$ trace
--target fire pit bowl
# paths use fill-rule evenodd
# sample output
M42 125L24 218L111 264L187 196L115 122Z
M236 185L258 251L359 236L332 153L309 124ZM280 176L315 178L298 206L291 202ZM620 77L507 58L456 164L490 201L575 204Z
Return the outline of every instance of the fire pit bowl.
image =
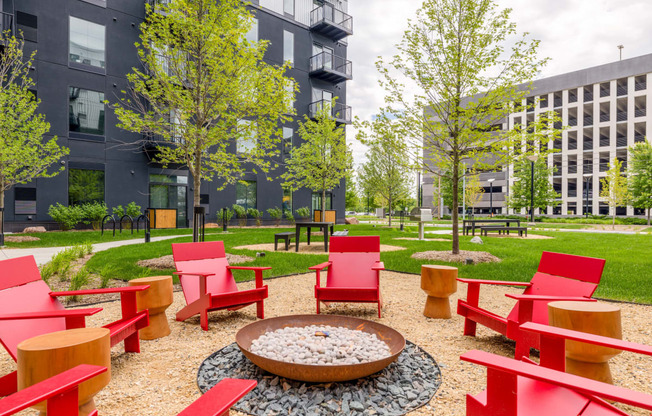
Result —
M291 315L256 321L240 329L236 335L236 341L243 354L251 361L262 369L285 378L309 382L334 382L352 380L368 376L382 370L396 360L405 347L405 339L399 332L387 326L374 322L362 319L335 315ZM268 332L287 327L303 327L312 325L327 325L335 327L342 327L354 330L359 330L375 335L389 346L391 355L383 359L364 363L345 365L318 365L298 364L270 359L251 352L250 348L253 340Z

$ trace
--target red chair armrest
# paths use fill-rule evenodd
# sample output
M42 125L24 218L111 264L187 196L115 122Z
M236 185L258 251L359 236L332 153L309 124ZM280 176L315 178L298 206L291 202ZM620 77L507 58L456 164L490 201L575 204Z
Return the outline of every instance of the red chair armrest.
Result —
M535 295L513 294L505 294L506 297L512 298L521 301L583 301L594 302L597 300L592 298L582 297L567 297L563 296L541 295Z
M9 320L32 319L54 318L59 317L83 317L90 316L102 311L102 308L88 308L84 309L63 310L57 311L35 312L8 314L0 315L0 320Z
M229 408L255 387L258 383L254 380L236 379L231 379L227 378L222 380L202 396L180 413L177 416L219 416L228 413Z
M142 285L138 286L130 286L113 288L95 289L82 290L72 291L50 292L49 295L53 297L67 296L88 295L100 294L115 293L121 293L136 292L145 290L149 288L149 285Z
M196 276L208 277L207 276L215 275L215 273L209 273L189 272L184 272L178 271L180 272L175 272L172 274L176 275L181 276L185 275Z
M527 287L528 286L532 286L530 282L503 281L489 280L468 279L464 278L457 278L457 281L470 284L479 284L500 285L523 286Z
M318 265L309 267L309 270L322 270L327 267L331 265L331 262L329 261L327 262L325 262Z
M598 397L646 409L652 411L652 395L649 395L589 379L547 368L538 366L482 351L473 350L461 355L461 360L485 366L489 369L507 373L567 388L581 394Z
M82 364L22 390L11 395L0 401L0 416L6 416L14 414L38 403L56 397L59 403L68 404L75 403L76 408L78 401L78 385L83 382L107 371L106 367L92 365Z
M376 262L374 266L372 266L372 270L385 270L385 267L383 262Z
M232 270L250 270L257 271L270 270L273 268L271 267L262 267L242 266L227 266L227 269Z

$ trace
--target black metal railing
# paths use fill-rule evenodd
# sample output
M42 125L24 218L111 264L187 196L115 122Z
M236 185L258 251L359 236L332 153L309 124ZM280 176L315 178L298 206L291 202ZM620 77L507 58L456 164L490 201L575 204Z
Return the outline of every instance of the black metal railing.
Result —
M627 147L627 137L625 136L617 136L616 141L616 147Z
M618 86L617 89L617 96L627 95L627 87L626 85L624 86Z
M646 82L639 82L635 83L635 91L645 90L646 88Z
M593 93L591 92L584 92L584 102L589 102L593 100Z
M584 116L584 126L589 126L593 125L593 117L591 116Z
M641 117L646 116L646 108L636 108L634 112L634 116L637 117Z
M620 111L616 113L616 121L619 122L623 121L627 121L627 112L626 110L624 111Z
M641 134L636 134L634 137L634 142L637 143L641 142L645 142L645 135Z
M315 25L322 22L325 22L337 25L343 27L348 32L353 32L353 21L351 16L327 3L322 6L316 8L311 11L310 20L311 26Z
M610 145L610 137L606 136L600 136L599 142L599 146L601 147L605 147Z
M610 94L610 89L608 88L601 88L600 91L600 97L608 97Z
M610 114L608 113L601 113L600 116L600 122L608 122L610 119Z
M324 70L335 71L345 75L347 79L352 77L352 62L342 57L336 56L329 52L322 52L316 55L315 55L310 58L310 71Z
M569 103L572 103L577 102L578 99L577 94L569 94L568 99Z
M568 124L570 126L577 126L577 118L575 117L569 117Z
M352 120L352 112L351 107L340 103L335 103L334 105L330 102L326 100L319 100L321 101L314 102L309 105L309 116L314 119L320 110L326 106L331 107L331 115L336 121L344 123L350 123Z

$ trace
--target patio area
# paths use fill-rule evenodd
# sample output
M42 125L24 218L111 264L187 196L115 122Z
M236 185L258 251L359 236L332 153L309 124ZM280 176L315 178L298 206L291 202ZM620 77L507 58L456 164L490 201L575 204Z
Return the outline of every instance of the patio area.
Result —
M202 362L213 353L234 342L236 332L243 326L256 320L256 310L253 306L234 312L221 311L209 313L210 330L202 331L197 317L181 322L174 321L174 314L185 305L182 292L174 292L174 302L166 313L173 333L167 337L151 341L141 341L141 354L124 354L122 344L112 349L112 379L108 386L98 393L95 399L100 415L175 415L200 396L197 384L197 372ZM477 338L464 337L462 333L463 319L455 314L451 320L434 320L422 316L425 299L418 275L383 271L381 275L381 286L385 304L382 318L378 320L375 306L366 304L337 304L322 309L322 313L349 315L379 322L400 331L406 339L424 350L434 358L441 371L441 384L428 404L407 414L414 415L465 415L465 393L477 393L485 387L485 368L460 361L458 356L472 349L479 349L509 357L514 355L514 344L479 325ZM265 280L269 287L269 297L265 302L266 317L314 313L314 273ZM625 352L611 359L611 367L616 385L647 393L652 381L648 358ZM649 327L652 316L652 306L616 303L622 309L623 339L652 346L652 332ZM484 287L480 304L498 313L507 314L514 301L504 297L503 293L521 293L521 288ZM120 302L107 302L96 305L104 308L104 312L89 318L86 326L100 326L120 316ZM4 374L14 369L16 363L3 351L0 360L0 373ZM466 293L466 285L460 283L457 294L451 296L451 304ZM253 287L253 282L238 283L240 289ZM633 415L647 414L641 410L626 408ZM20 414L30 415L36 412L28 411ZM234 415L244 414L233 410Z

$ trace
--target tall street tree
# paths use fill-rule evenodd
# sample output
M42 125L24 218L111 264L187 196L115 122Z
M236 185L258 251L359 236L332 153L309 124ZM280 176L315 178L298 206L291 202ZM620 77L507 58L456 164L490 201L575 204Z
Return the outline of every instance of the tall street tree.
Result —
M0 55L0 232L4 220L4 193L14 185L27 183L36 178L45 178L54 176L63 170L62 166L52 166L70 151L66 148L58 145L56 136L49 139L43 138L50 131L50 124L45 121L44 115L37 112L40 102L29 90L35 83L28 75L35 53L26 58L23 52L24 40L13 37L8 31L0 34L0 42L4 47ZM0 246L4 244L4 235L0 233Z
M514 166L514 185L509 189L509 193L506 198L506 206L517 211L525 208L527 212L531 208L532 200L532 191L534 192L533 207L544 211L548 206L554 206L559 205L560 201L556 199L561 196L555 191L553 184L549 181L555 171L555 167L547 165L547 158L543 157L538 158L534 163L534 188L532 188L532 162L523 156L518 158Z
M615 157L609 164L609 168L604 178L600 180L601 186L600 196L609 207L612 215L612 229L615 229L615 224L616 208L625 205L628 201L629 197L627 183L627 177L623 175L622 162Z
M652 144L646 142L637 144L630 149L629 167L628 176L629 181L628 184L631 204L636 208L647 210L647 225L650 226L650 213L652 209Z
M141 36L137 47L144 69L135 69L127 76L130 86L114 108L122 129L147 135L149 139L159 143L157 161L164 165L187 166L193 178L195 208L200 205L200 186L203 181L218 180L217 188L221 189L240 180L245 171L258 169L266 173L276 166L273 157L279 153L280 124L290 118L294 96L292 80L283 76L290 63L279 67L264 63L263 57L269 41L248 41L247 35L253 23L253 17L240 0L173 0L157 6L156 12L148 7L147 19L141 26Z
M507 142L523 140L520 132L500 128L506 117L512 110L512 103L520 104L530 91L528 82L533 79L546 60L537 59L538 40L527 40L527 33L517 37L515 24L510 21L511 9L499 10L492 0L425 0L415 18L409 21L401 43L397 46L400 52L388 62L380 59L376 66L384 77L380 84L386 91L387 112L397 115L397 119L413 141L422 147L422 169L443 177L446 170L451 174L444 179L452 182L453 190L452 212L453 230L452 253L459 253L458 219L460 166L465 160L475 161L477 170L505 166L510 163L510 153L515 146ZM542 132L539 139L545 144L551 137L543 132L548 124L544 122L537 126L528 126L534 131Z
M469 208L475 207L482 197L484 190L480 183L479 176L475 171L470 171L465 174L461 172L459 175L461 183L458 184L458 201L461 201L462 206ZM453 194L453 190L452 181L443 181L441 195L444 201L444 204L450 207L452 206ZM446 176L450 177L452 175L448 174Z
M359 132L356 138L369 147L367 154L367 162L362 165L360 174L369 182L370 186L388 207L389 219L389 224L391 228L391 216L394 204L398 199L408 197L411 178L410 173L411 168L409 159L405 158L409 151L407 143L385 115L381 115L371 122L367 121L358 123Z
M307 115L304 122L299 123L298 133L302 140L301 146L293 147L290 153L290 157L286 162L286 171L281 175L284 181L283 185L294 191L304 187L321 194L321 218L325 218L326 193L337 186L349 175L352 168L352 154L346 143L345 133L343 128L337 124L332 115L332 106L334 101L330 104L326 103L317 111L315 120L311 120Z

